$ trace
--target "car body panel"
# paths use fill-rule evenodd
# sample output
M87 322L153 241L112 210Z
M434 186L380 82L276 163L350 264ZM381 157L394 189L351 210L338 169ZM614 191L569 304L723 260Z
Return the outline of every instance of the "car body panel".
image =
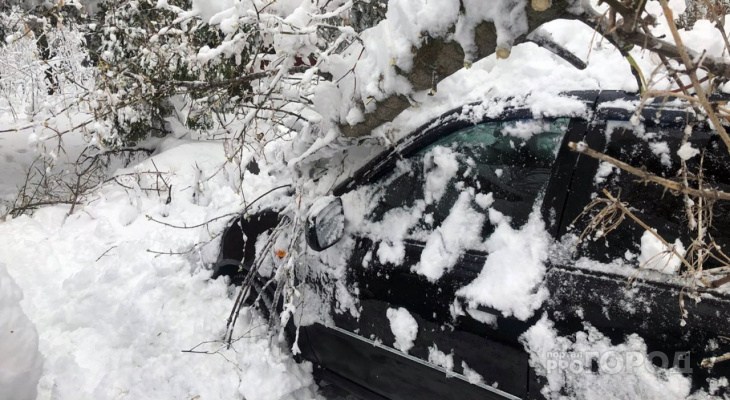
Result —
M471 383L464 375L448 371L441 367L423 362L420 358L403 353L379 342L366 339L344 329L335 327L326 327L320 324L315 324L307 328L310 336L314 336L328 345L315 347L315 351L320 364L353 382L389 399L423 399L425 395L431 398L488 399L517 399L521 398L487 385Z

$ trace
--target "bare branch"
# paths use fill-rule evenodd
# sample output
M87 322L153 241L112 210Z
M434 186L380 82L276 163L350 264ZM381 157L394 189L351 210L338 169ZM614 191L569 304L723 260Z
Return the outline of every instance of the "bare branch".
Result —
M706 358L702 360L701 365L702 367L710 369L714 367L715 364L721 362L730 360L730 353L726 353L722 355L717 357L712 357Z
M685 47L674 22L673 13L666 0L660 0L668 25L676 44L683 62L686 67L695 92L703 108L711 120L714 127L726 145L728 152L730 152L730 138L718 118L713 108L709 102L699 81L693 60L689 56L686 47Z
M658 184L674 192L700 197L712 200L730 200L730 193L725 192L713 189L705 189L701 190L685 187L679 182L658 176L647 171L630 165L624 162L592 149L584 142L577 143L569 141L568 145L571 150L611 164L638 177L643 181Z

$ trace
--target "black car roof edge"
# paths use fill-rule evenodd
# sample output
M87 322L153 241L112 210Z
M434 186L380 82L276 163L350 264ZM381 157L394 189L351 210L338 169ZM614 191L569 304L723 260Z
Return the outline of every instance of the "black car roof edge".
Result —
M438 127L432 125L438 121L447 119L452 116L461 115L464 109L477 106L489 101L497 100L502 98L493 98L487 100L468 103L445 112L423 124L409 133L399 140L390 148L380 153L374 157L357 170L354 174L344 180L335 187L332 192L335 196L339 196L352 189L352 185L356 182L364 178L367 172L376 169L377 166L390 158L393 154L401 152L414 144L419 143L418 138L423 136L430 131ZM627 93L620 91L582 90L580 91L570 91L557 94L558 96L575 97L588 103L591 110L595 109L595 104L601 94L610 92ZM512 107L504 111L505 113L518 111L524 109ZM495 118L484 117L479 122L484 122L499 119ZM445 122L452 122L456 123L464 121L457 119ZM514 99L515 96L503 97L506 100Z

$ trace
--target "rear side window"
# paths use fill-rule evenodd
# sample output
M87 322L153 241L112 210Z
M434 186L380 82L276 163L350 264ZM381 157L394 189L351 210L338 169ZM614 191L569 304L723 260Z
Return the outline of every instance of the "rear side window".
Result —
M592 186L593 196L603 196L602 189L607 190L627 205L637 217L653 228L669 242L673 243L678 239L687 247L691 241L683 197L667 192L659 185L640 181L637 177L600 161L593 177ZM605 154L668 179L679 179L680 159L677 153L682 142L684 125L678 122L675 127L635 127L628 123L609 121L605 127L601 127L593 133L605 133L605 146L602 150ZM690 145L701 152L687 161L689 172L697 175L700 170L700 163L704 156L703 178L707 185L725 191L730 189L730 157L726 148L717 135L709 131L707 127L697 126L690 137ZM627 219L612 233L604 237L593 237L580 245L581 254L602 262L610 262L617 259L635 263L641 250L641 238L645 231L641 226ZM713 225L709 233L719 245L730 244L730 208L726 202L716 202L714 210ZM590 216L581 218L576 224L575 234L581 232L594 212Z
M489 122L465 128L442 138L399 162L394 171L373 185L370 200L373 207L368 219L373 222L388 222L395 213L410 216L411 226L407 235L414 239L422 239L431 231L442 224L455 209L463 210L467 206L473 211L482 214L490 207L511 218L513 226L518 227L526 222L537 197L549 180L552 165L563 136L568 126L569 118L549 120L523 120L503 122ZM480 235L483 239L491 233L492 225L487 223L480 228Z

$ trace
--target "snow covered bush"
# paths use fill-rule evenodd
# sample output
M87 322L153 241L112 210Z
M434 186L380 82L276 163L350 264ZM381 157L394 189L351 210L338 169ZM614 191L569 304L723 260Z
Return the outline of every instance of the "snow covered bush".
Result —
M121 2L111 1L102 3L99 13L99 23L92 26L91 42L99 47L90 49L98 71L93 90L90 94L89 104L96 120L103 123L92 126L100 144L107 147L116 147L133 145L150 136L162 137L171 132L166 118L180 118L171 99L178 89L174 81L190 81L196 77L196 71L191 60L190 48L193 35L188 35L188 31L199 28L186 23L178 24L175 20L175 14L167 8L156 7L156 2L147 0L130 0ZM167 7L190 6L185 1L173 2Z
M77 25L52 25L52 21L42 17L33 16L17 8L5 11L0 11L0 29L5 33L0 48L0 113L8 113L15 119L22 118L21 122L38 121L54 127L59 119L67 118L70 113L79 113L78 100L83 97L90 86L94 72L86 66L87 55L83 49L84 35L81 27ZM46 55L40 42L46 43L50 48ZM42 41L39 35L44 37Z

